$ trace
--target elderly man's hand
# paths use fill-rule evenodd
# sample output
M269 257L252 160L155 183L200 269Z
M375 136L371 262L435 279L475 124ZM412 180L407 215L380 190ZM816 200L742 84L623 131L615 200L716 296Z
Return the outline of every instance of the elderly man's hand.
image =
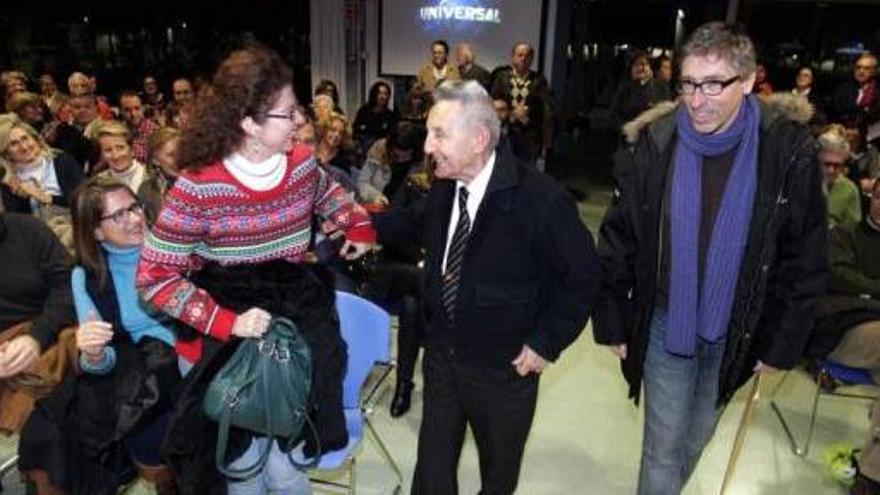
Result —
M528 346L524 345L520 354L510 363L515 367L518 374L523 377L531 373L541 373L547 365L547 361Z
M40 345L34 338L29 335L22 335L0 346L0 378L7 378L15 375L25 370L33 364L39 358L40 352Z

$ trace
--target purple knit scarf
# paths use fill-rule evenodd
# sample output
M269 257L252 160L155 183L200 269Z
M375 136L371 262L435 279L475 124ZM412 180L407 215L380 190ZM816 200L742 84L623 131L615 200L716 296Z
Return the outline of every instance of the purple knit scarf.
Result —
M701 134L695 130L684 105L679 107L676 117L678 142L674 159L670 217L671 249L669 324L665 341L666 349L675 355L694 356L697 336L715 343L726 334L751 217L757 179L758 134L760 119L760 108L756 97L748 96L742 103L734 122L727 130L714 134ZM716 218L708 249L702 284L699 278L699 233L702 210L701 178L703 157L719 155L738 147Z

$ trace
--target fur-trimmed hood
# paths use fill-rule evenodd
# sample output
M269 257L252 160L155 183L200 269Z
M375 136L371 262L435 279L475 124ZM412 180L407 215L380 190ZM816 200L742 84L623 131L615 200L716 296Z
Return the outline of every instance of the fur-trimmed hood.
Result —
M779 118L783 118L803 124L807 124L812 118L815 112L813 105L804 97L787 93L776 93L761 102L762 125L766 127L774 122ZM672 115L678 106L678 101L668 101L656 105L647 110L631 121L622 126L622 131L628 143L633 144L638 140L639 135L643 130L666 117Z

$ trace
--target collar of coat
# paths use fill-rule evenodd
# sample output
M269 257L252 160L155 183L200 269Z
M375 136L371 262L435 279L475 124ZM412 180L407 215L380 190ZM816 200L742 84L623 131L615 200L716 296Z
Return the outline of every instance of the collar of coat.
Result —
M659 149L664 149L674 134L675 126L674 113L680 103L675 100L658 104L644 112L634 119L623 126L622 131L628 143L635 144L642 131L646 130L657 145ZM786 119L802 124L808 123L812 117L815 111L812 104L805 97L784 93L776 93L761 102L761 123L762 129L767 129L780 119Z

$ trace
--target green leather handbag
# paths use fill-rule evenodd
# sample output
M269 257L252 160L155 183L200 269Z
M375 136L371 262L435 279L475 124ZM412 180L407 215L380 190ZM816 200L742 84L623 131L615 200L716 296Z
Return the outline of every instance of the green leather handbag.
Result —
M269 440L255 465L240 469L232 469L225 465L225 460L230 426L233 426L275 439L289 450L300 439L303 427L307 425L317 441L317 432L309 416L309 395L312 373L312 366L310 348L293 322L285 318L273 318L263 339L245 339L230 359L213 378L206 391L203 404L204 413L210 418L219 422L219 429L215 460L218 470L227 477L240 480L248 479L258 474L265 467L273 442ZM297 463L288 452L288 460L298 469L305 469L316 465L320 457L320 452L306 464Z

